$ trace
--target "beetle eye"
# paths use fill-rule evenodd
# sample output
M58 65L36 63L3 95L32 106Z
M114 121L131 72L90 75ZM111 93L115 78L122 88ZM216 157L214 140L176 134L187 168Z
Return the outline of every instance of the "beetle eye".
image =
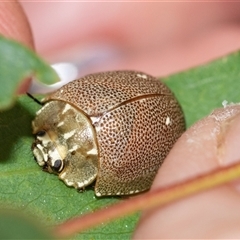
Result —
M62 160L59 159L55 161L53 166L51 167L54 172L59 172L62 166Z
M37 132L36 135L37 136L41 137L45 135L46 133L46 131L45 130L41 130Z

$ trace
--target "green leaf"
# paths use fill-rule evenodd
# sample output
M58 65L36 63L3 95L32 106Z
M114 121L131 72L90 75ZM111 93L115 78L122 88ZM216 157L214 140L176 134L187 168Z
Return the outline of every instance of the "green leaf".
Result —
M5 109L10 107L13 103L18 89L21 83L29 77L34 77L40 81L44 83L49 84L54 83L58 81L58 77L55 71L46 63L37 56L34 52L17 42L13 40L7 39L1 36L0 37L0 85L1 83L0 92L0 109Z
M94 196L94 192L92 188L87 189L84 193L78 193L75 189L66 187L66 185L55 176L42 171L34 160L31 150L31 146L33 139L31 135L31 121L34 117L35 113L40 107L31 99L26 96L18 97L17 103L12 109L5 111L0 114L0 133L1 131L0 145L0 204L7 205L16 208L26 213L34 214L48 227L61 222L73 216L77 216L84 213L90 212L120 200L116 198L104 198L98 199ZM128 218L121 220L116 220L113 224L103 225L102 227L77 236L76 239L93 239L91 238L102 239L105 235L109 239L128 239L136 223L137 215Z
M0 212L0 239L21 239L25 240L30 239L32 240L37 239L44 239L49 240L54 238L44 229L40 225L35 219L29 217L22 214L17 211L10 210L6 209L1 209Z
M240 52L237 52L222 58L211 63L191 69L185 72L178 73L162 80L170 87L175 94L181 105L185 114L187 126L189 126L201 118L209 114L213 109L221 107L224 100L228 101L228 103L238 103L240 100L238 90L239 86L240 72L239 68L240 64Z
M69 218L93 211L112 203L123 200L111 197L101 198L95 198L93 189L89 188L84 193L78 193L75 189L66 187L62 181L58 180L57 176L43 172L35 162L31 150L31 145L33 138L31 135L31 121L34 117L35 112L41 107L27 97L25 96L19 98L15 107L0 114L0 130L1 134L0 143L0 205L8 205L35 216L43 222L46 227L52 226L68 219ZM208 64L162 79L173 91L179 100L183 108L186 118L187 126L189 126L201 118L207 115L214 109L222 106L222 101L226 100L230 102L238 102L238 80L240 76L240 72L238 68L240 61L240 54L236 53ZM72 239L130 239L137 222L139 214L136 214L90 230L77 235Z

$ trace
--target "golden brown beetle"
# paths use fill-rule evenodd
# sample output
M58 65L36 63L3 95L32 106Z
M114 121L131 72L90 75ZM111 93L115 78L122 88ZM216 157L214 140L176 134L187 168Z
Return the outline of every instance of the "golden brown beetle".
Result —
M64 181L66 185L81 189L95 181L95 192L96 196L113 195L128 195L144 191L150 188L157 171L173 145L185 129L183 113L177 101L169 89L160 81L144 73L131 71L115 71L89 75L67 84L43 100L44 106L37 112L36 117L32 124L35 137L33 145L33 152L37 163L49 172L57 173L60 179Z

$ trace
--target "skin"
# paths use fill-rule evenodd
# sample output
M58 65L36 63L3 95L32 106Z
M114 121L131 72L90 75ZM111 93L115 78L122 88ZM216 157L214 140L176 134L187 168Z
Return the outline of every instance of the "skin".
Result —
M15 39L16 40L22 43L32 49L34 49L34 45L32 33L26 16L20 4L16 1L12 1L10 2L0 2L0 34L1 34L9 38ZM30 83L30 79L27 79L19 86L18 93L25 93L28 88Z
M226 1L201 3L202 2L176 2L172 3L142 2L115 3L98 2L91 3L81 2L59 2L23 1L23 6L30 20L35 39L37 51L48 60L52 62L74 60L81 61L95 54L99 57L99 50L104 56L96 63L89 63L81 70L83 74L91 72L122 69L140 70L155 76L163 76L187 69L226 54L240 48L239 14L240 3L230 3Z
M239 180L233 183L215 188L186 198L163 207L159 208L143 213L134 235L134 239L197 239L239 238L240 234L238 223L240 220L240 213L239 204L240 198L239 189ZM189 179L217 168L240 160L239 145L238 147L240 132L240 105L235 106L221 109L192 126L187 132L183 134L166 159L155 180L152 189L169 185Z
M114 9L108 4L104 5L99 15L100 4L77 4L25 2L23 6L30 20L35 37L38 52L49 60L59 61L72 58L71 46L78 45L79 53L85 49L95 45L101 41L121 51L122 55L116 55L108 61L86 71L91 71L99 69L104 70L128 68L142 70L159 76L183 70L240 48L239 36L239 23L240 16L239 3L230 4L224 3L190 3L182 4L178 3L161 5L144 3L136 5L133 3L126 5L119 3ZM239 204L240 200L238 180L236 182L194 195L163 207L144 212L135 232L133 238L137 239L168 238L239 238L240 234L239 226L240 216ZM153 188L161 187L190 178L240 159L239 145L240 127L240 107L235 106L224 108L203 119L186 131L176 144L165 161L154 182ZM0 32L5 35L16 39L33 48L33 38L27 20L20 6L15 2L0 3ZM74 29L73 33L66 34L66 29ZM95 21L92 16L99 16L99 21ZM123 20L121 11L125 13ZM76 22L81 25L76 28ZM150 35L144 34L149 31Z

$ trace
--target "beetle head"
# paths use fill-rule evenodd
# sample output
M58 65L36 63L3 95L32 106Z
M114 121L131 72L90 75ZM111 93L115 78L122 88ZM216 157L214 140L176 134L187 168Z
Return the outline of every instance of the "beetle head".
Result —
M90 120L82 112L71 105L62 101L49 101L37 112L36 117L32 123L35 139L32 146L32 150L36 160L39 165L42 166L45 171L59 175L59 178L63 180L68 185L77 188L82 188L90 184L96 178L98 165L97 158L98 160L98 153L95 134L95 131Z

